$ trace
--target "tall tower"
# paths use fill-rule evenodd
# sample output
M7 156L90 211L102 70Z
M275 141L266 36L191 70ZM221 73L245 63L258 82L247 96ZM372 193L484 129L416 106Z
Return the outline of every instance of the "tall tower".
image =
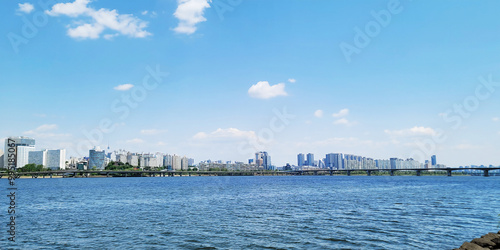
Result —
M304 154L301 153L297 155L297 163L299 167L303 166L305 164L304 159Z
M437 162L436 155L432 155L431 158L431 160L432 166L436 166L437 164Z
M307 165L312 166L314 166L314 154L310 153L308 153L307 156Z
M271 170L271 156L269 156L267 152L263 151L262 151L255 153L256 158L256 163L258 166L262 166L267 170Z

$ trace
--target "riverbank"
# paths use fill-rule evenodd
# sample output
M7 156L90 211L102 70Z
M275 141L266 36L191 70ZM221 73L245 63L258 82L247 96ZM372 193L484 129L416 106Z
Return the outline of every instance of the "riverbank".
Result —
M489 233L473 240L469 242L464 242L460 248L456 248L453 250L474 250L495 249L500 249L500 231L497 233Z

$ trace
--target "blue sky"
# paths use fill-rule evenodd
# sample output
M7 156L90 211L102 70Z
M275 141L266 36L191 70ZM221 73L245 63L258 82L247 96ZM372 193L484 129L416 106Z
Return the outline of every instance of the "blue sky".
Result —
M499 1L342 1L186 0L116 1L59 0L53 1L2 1L0 11L3 23L0 27L0 97L4 115L0 128L0 137L22 135L35 137L38 148L67 148L68 155L80 155L93 145L142 152L161 152L184 155L200 160L222 160L245 161L257 150L267 150L278 167L288 162L296 164L296 153L314 153L317 158L331 152L351 153L369 157L387 159L391 157L425 159L436 153L439 162L451 166L475 164L500 165L500 69L500 21L497 17ZM156 82L150 71L169 72ZM112 123L112 130L102 129L101 123ZM345 51L346 46L357 51L350 54ZM147 90L142 81L149 78ZM126 104L127 97L133 105Z

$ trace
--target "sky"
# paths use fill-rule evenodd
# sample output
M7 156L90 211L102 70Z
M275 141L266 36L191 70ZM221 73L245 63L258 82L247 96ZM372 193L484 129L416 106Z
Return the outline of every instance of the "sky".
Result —
M202 160L247 161L257 151L268 151L274 165L297 164L297 153L314 153L317 160L329 153L354 154L379 159L412 157L422 162L435 153L438 163L453 167L465 165L500 165L500 20L498 14L499 1L433 1L387 0L383 1L215 0L159 0L137 1L97 0L62 0L12 1L0 2L0 103L4 112L0 128L0 139L10 136L27 136L35 138L37 149L65 148L68 156L88 156L88 150L94 146L138 152L159 152L189 156L197 162Z

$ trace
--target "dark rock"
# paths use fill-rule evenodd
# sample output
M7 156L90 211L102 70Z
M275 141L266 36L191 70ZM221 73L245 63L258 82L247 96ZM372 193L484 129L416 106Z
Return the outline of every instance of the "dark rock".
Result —
M471 241L471 243L473 243L479 246L489 248L494 246L497 245L490 240L486 238L477 238Z
M497 247L498 245L500 249L500 237L498 238L492 239L491 241L496 244L497 244Z
M489 248L484 248L475 244L468 242L464 242L466 243L463 243L461 247L458 249L463 250L484 250Z
M500 235L495 233L489 233L480 237L488 240L497 239L495 238L500 238Z

